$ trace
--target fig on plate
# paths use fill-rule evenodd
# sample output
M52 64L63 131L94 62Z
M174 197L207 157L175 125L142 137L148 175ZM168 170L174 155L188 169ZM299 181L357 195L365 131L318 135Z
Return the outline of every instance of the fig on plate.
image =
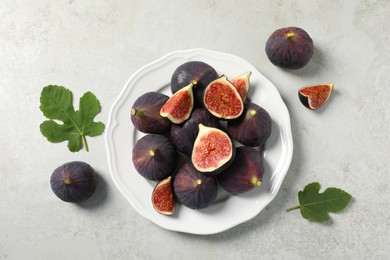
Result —
M251 190L256 187L261 185L263 176L264 168L263 163L263 159L259 152L253 147L242 146L236 148L236 156L234 161L221 174L217 175L217 179L222 188L232 194L236 195L245 193Z
M170 134L170 138L172 142L175 146L178 151L188 156L190 156L192 152L195 140L198 134L199 130L199 124L204 124L202 125L218 128L220 128L220 123L218 119L214 117L204 108L195 108L192 113L189 119L182 124L178 125L174 124L171 128Z
M193 90L194 94L194 98L195 106L199 107L203 106L203 100L204 90L210 82L218 77L217 73L213 67L206 63L201 61L189 61L176 68L172 75L171 80L171 90L173 94L185 86L191 83L196 83Z
M165 215L172 215L174 212L176 203L174 193L173 194L172 178L173 177L169 176L168 177L158 182L155 187L152 193L152 204L155 210L159 213Z
M194 103L193 94L193 83L190 83L189 85L181 89L174 93L162 107L160 111L160 116L168 118L172 123L179 124L183 122L188 119L192 111Z
M275 65L283 68L292 69L299 69L305 66L310 60L314 52L314 48L313 41L307 32L300 28L296 27L284 27L286 28L281 28L272 33L266 43L265 51L270 61Z
M148 133L159 134L166 132L171 128L172 122L166 118L165 118L160 115L160 111L162 107L167 101L169 97L161 93L157 92L147 92L142 95L136 99L131 109L131 119L136 129L144 133Z
M176 167L177 158L176 149L168 138L164 136L156 134L148 134L139 139L134 146L132 152L132 160L135 168L138 172L140 174L147 179L155 181L159 181L166 178L172 174Z
M231 82L227 80L226 76L224 75L213 81L207 86L205 90L203 99L205 107L210 113L218 118L223 119L232 119L236 118L240 116L243 110L243 102L237 90Z
M234 156L234 145L230 137L223 131L217 128L205 126L203 124L199 124L199 131L195 141L191 157L191 160L195 168L199 171L203 173L208 173L217 174L222 170L233 160Z
M334 85L332 84L322 84L318 85L315 85L303 87L298 91L299 98L303 105L308 108L314 110L319 108L323 106L328 100L332 92Z
M250 77L252 73L253 72L249 71L232 79L231 83L233 84L233 85L237 90L243 102L245 102L246 101L250 86Z
M184 205L192 209L202 209L207 207L213 203L217 196L218 190L218 185L214 175L206 175L198 172L190 162L187 162L180 167L176 174L174 178L173 185L174 192L178 201Z
M69 202L75 203L84 201L91 197L94 193L96 189L97 185L97 179L96 174L93 168L88 164L84 162L78 161L72 161L64 164L55 169L51 176L50 181L51 188L57 197L64 201Z
M265 109L254 103L249 103L245 105L243 114L240 118L228 122L227 129L228 133L237 141L244 145L253 147L263 145L271 135L272 125L272 120L269 114Z

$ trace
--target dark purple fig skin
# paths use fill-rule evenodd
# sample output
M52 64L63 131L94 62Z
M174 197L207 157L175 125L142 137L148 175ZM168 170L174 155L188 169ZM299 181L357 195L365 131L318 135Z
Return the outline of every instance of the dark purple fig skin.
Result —
M269 114L265 109L254 103L247 103L244 108L244 110L241 117L235 120L228 122L227 129L229 134L237 141L244 145L254 147L263 145L271 135L272 127L272 120ZM255 111L255 115L250 114L252 110Z
M283 68L292 69L299 69L305 66L309 62L313 55L314 49L313 41L307 32L300 28L296 27L287 27L276 30L269 38L266 43L265 51L270 61L275 65ZM289 34L294 35L289 37Z
M236 157L232 164L221 173L222 174L217 175L217 179L222 188L234 195L242 194L247 192L260 185L263 177L264 168L263 163L263 158L257 150L252 147L242 146L236 148Z
M159 134L164 133L170 130L172 123L169 119L165 118L160 115L160 111L162 107L166 102L170 98L164 94L157 92L148 92L138 97L134 103L131 110L131 119L136 129L144 133L148 133Z
M96 174L93 168L88 164L84 162L76 161L72 161L64 164L55 169L51 176L50 181L51 188L57 197L66 202L76 203L84 201L91 197L94 193L96 189L97 185L97 179Z
M193 89L194 93L194 107L203 107L203 97L204 91L208 84L212 81L218 78L218 74L213 67L206 63L199 61L189 61L179 66L174 72L171 78L171 89L172 93L176 92L180 89L188 85L194 80L198 81L197 82Z
M166 178L173 173L176 167L177 159L176 149L167 137L161 135L155 134L148 134L139 139L134 146L132 152L132 159L134 166L138 172L140 174L147 179L155 181L159 181ZM153 155L150 154L150 151L153 151Z
M209 206L213 203L217 196L218 190L218 184L215 177L211 175L206 175L198 172L190 162L187 162L182 165L176 174L174 178L173 186L174 192L179 202L188 207L192 209L201 209L205 208ZM199 180L201 184L197 184Z
M170 133L170 137L173 144L174 144L178 151L188 156L190 156L192 152L194 143L199 131L199 127L198 126L200 123L206 126L212 126L210 127L221 128L219 120L211 115L206 109L202 108L197 108L193 110L193 111L190 117L187 121L180 125L172 125Z

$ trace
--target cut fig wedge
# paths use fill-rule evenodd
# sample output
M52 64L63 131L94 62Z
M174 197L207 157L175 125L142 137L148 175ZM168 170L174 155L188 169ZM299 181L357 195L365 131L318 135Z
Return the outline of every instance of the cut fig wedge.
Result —
M192 162L195 168L199 171L205 173L212 173L217 174L229 164L234 156L234 145L230 137L226 133L219 129L213 127L209 127L199 124L199 131L195 141L191 157Z
M253 72L249 71L247 72L234 78L231 82L237 90L243 102L245 102L247 98L247 96L250 86L250 77L252 73Z
M191 114L194 105L193 90L194 81L189 84L185 87L184 87L172 95L162 107L159 114L163 117L167 117L170 121L176 124L180 124L189 118Z
M159 213L165 215L171 215L174 213L176 201L175 200L174 192L173 192L171 176L168 177L158 182L153 191L152 196L152 203L155 210Z
M234 119L238 117L242 114L243 108L243 102L240 95L237 90L231 82L227 80L226 76L224 75L219 78L213 81L206 87L203 100L206 108L210 113L218 118L223 119Z
M300 101L301 101L304 106L310 109L315 110L323 106L328 100L332 92L334 85L335 84L321 84L317 85L313 85L304 87L300 89L299 89L298 93Z

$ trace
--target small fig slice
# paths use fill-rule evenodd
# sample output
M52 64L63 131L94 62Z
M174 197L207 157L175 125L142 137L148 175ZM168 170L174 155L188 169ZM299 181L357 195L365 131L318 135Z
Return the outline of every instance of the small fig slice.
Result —
M163 117L167 117L170 121L176 124L179 124L183 122L188 119L191 114L194 104L193 93L192 89L194 84L190 82L190 84L176 92L172 95L162 107L159 114Z
M206 63L201 61L188 61L177 67L172 75L171 80L171 90L173 94L185 86L186 86L192 82L196 81L196 85L194 87L194 101L196 107L203 107L203 99L204 91L208 84L215 79L218 78L218 74L213 67Z
M242 146L236 148L236 156L234 161L221 174L217 175L217 179L222 188L232 194L236 195L245 193L251 190L256 187L261 185L262 181L264 168L263 163L263 159L258 150L252 147Z
M263 145L271 135L272 125L272 120L269 114L265 109L254 103L246 103L243 114L240 118L228 122L227 129L228 133L237 141L244 145L253 147Z
M243 102L237 90L231 82L227 80L226 76L224 75L219 78L211 82L206 88L204 94L204 104L207 110L212 114L218 118L223 119L232 119L236 118L240 116L243 110Z
M319 108L325 104L329 98L332 92L334 85L332 84L319 84L321 85L316 85L308 86L301 88L298 92L299 98L303 105L308 108L314 110Z
M204 125L213 127L220 128L220 123L218 119L214 117L204 108L195 108L192 113L189 119L182 124L176 125L178 124L173 124L171 128L170 134L170 138L172 142L175 146L178 151L188 156L191 156L195 140L199 131L199 125L200 123Z
M243 102L245 102L247 98L247 96L250 86L250 77L252 73L253 72L249 71L247 72L234 78L231 82L237 90Z
M152 203L155 210L159 213L165 215L172 215L174 212L176 203L172 185L172 180L171 176L169 176L159 182L158 182L154 189L152 193Z
M160 113L161 107L165 104L169 97L161 93L157 92L147 92L137 98L133 105L131 109L131 119L136 129L144 133L149 133L158 134L166 132L169 130L172 124L167 118L161 117Z
M72 161L64 164L55 169L51 176L50 181L51 188L57 197L66 202L76 203L84 201L91 197L94 193L96 189L97 185L97 179L96 174L93 168L88 164L84 162L78 161Z
M198 172L190 162L187 162L180 167L174 178L173 186L174 192L176 196L178 201L184 205L192 209L201 209L205 208L209 206L213 203L217 196L218 190L218 185L215 176L211 175L206 175Z
M199 171L205 173L212 173L216 174L222 170L233 159L234 155L234 145L230 137L226 133L219 129L213 127L209 127L199 124L199 131L195 141L191 157L192 162L195 168Z
M136 169L141 175L147 179L155 181L159 181L171 175L176 167L177 158L176 149L167 137L161 135L155 134L148 134L139 139L134 146L132 152L132 160Z

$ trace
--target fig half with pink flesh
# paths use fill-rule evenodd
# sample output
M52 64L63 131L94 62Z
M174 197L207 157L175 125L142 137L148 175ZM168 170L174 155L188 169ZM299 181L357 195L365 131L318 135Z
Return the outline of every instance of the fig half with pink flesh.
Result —
M168 118L172 122L176 124L180 124L189 118L193 108L194 104L193 91L192 92L193 87L193 83L190 84L176 92L172 95L162 107L160 111L160 116Z
M201 209L205 208L209 206L213 203L217 196L218 190L218 184L214 175L206 175L201 173L195 169L193 165L189 161L181 166L175 175L173 185L174 192L177 198L177 200L187 207L194 209Z
M334 85L332 84L321 84L317 85L308 86L301 88L298 92L299 98L303 105L308 108L314 110L319 108L323 106L328 100L332 92Z
M174 193L173 194L172 178L173 177L169 176L159 182L158 182L154 189L152 193L152 203L155 210L159 213L165 215L172 215L174 212L176 203Z
M206 108L210 113L218 118L223 119L231 119L238 118L241 114L243 110L243 102L237 90L231 82L227 80L228 79L224 75L219 78L213 81L206 87L203 100Z
M263 163L263 159L258 150L252 147L242 146L236 148L236 155L234 160L224 171L217 175L217 179L222 188L232 194L236 195L245 193L251 190L256 187L261 185L263 176L264 168Z
M227 129L229 134L237 141L244 145L252 147L259 146L263 145L271 135L272 125L272 120L269 114L265 109L254 103L247 103L245 106L244 111L241 117L235 120L228 122Z
M253 72L249 71L232 79L231 82L233 85L237 90L243 102L245 102L246 101L250 86L250 77L252 73Z
M204 126L203 124L199 124L199 131L195 141L191 157L191 160L195 168L199 171L205 173L212 173L217 174L230 163L234 156L234 145L230 137L223 131L219 129L212 127Z

